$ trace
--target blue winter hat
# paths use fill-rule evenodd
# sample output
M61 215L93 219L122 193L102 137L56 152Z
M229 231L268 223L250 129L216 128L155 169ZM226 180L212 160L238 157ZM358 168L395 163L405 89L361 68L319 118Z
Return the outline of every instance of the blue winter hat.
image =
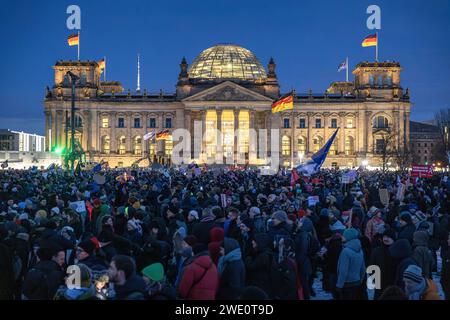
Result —
M343 236L344 237L346 242L347 242L354 239L358 239L359 237L359 231L357 229L353 228L349 228L344 231Z
M329 216L329 210L326 208L322 208L320 212L320 216L327 217Z

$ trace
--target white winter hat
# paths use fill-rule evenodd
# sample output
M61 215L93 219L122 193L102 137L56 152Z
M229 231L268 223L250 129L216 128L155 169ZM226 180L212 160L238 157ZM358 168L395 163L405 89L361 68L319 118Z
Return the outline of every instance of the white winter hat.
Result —
M189 215L193 216L194 218L198 220L199 219L198 212L195 210L191 210L189 213Z
M52 212L58 215L60 214L60 209L58 207L54 207L51 209L51 213Z

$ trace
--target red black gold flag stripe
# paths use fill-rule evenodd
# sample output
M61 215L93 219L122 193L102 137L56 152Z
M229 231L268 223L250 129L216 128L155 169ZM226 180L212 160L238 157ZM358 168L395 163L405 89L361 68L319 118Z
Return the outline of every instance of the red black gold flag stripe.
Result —
M165 130L164 130L156 134L156 140L165 140L169 139L171 135L170 134L169 130L167 129Z
M281 98L276 101L272 104L272 113L275 113L287 110L292 110L294 106L293 101L293 94L288 94L290 95Z
M77 34L73 34L68 37L68 42L69 46L72 46L79 45L79 35Z
M372 34L374 35L370 35L365 38L362 43L362 47L375 46L377 46L377 34Z

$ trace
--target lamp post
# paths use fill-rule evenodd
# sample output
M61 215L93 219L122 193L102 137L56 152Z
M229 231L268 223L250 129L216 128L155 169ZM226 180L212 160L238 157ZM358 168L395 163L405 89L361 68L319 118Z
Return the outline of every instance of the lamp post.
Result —
M361 163L365 170L366 168L367 170L367 167L369 163L367 159L364 160L363 159Z

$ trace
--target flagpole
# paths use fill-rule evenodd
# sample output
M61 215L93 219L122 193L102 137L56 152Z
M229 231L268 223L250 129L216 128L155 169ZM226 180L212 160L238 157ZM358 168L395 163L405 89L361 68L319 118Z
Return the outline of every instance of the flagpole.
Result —
M376 37L377 41L376 48L376 62L378 62L378 45L379 43L378 32L376 32Z
M80 61L80 31L78 31L78 46L77 44L78 52L78 61Z
M346 59L346 82L350 81L348 79L348 71L349 67L348 62L348 56Z

